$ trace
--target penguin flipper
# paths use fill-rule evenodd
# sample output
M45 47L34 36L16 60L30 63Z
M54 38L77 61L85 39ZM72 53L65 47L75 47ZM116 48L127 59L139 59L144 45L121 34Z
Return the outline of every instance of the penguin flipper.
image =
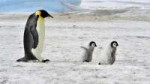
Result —
M85 47L81 46L81 48L85 49L86 51L89 50Z
M37 46L38 44L38 33L36 29L36 26L32 26L31 29L31 33L33 37L34 42L33 46L34 50Z

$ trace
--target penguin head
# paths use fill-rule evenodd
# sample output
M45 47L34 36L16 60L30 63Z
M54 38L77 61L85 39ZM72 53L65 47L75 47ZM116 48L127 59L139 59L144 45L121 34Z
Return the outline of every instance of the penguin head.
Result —
M97 47L96 42L92 41L89 43L89 46L93 47Z
M35 14L38 16L40 16L44 18L49 17L53 18L54 17L50 15L47 11L43 10L38 10L38 12L37 10Z
M111 47L114 48L115 48L120 45L116 42L118 41L112 41L111 43Z

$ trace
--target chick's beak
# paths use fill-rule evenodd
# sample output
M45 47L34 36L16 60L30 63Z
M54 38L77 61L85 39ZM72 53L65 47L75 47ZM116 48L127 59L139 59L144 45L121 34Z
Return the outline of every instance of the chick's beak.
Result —
M97 47L97 45L94 46Z

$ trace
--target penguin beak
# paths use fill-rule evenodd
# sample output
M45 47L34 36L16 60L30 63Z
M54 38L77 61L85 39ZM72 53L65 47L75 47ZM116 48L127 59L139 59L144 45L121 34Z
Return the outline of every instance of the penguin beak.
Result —
M94 46L97 47L97 45Z
M53 17L53 16L49 14L48 13L48 17L54 18Z

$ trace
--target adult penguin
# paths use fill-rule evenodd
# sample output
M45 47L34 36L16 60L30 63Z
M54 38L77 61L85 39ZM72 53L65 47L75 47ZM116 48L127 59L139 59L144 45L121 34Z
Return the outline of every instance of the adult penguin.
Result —
M41 56L43 49L45 37L45 19L46 17L50 17L52 18L54 17L50 15L47 11L43 10L39 10L37 11L29 16L29 17L26 24L24 32L24 49L25 55L24 57L17 60L17 62L26 62L30 60L37 60L42 62L46 62L50 61L48 59L44 60Z
M100 65L104 65L102 64L106 65L110 64L111 65L115 62L116 58L115 54L116 55L117 48L119 45L117 41L113 41L110 43L109 44L104 50L104 52L102 52L101 58L99 64Z

